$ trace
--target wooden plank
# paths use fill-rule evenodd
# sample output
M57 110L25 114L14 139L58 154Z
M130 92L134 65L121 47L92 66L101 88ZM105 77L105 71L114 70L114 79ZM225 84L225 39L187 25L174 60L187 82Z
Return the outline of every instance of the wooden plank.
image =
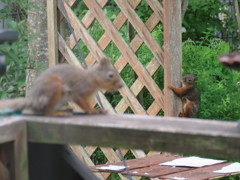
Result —
M3 166L5 165L0 161L0 179L3 180L9 180L9 170L5 167L7 166Z
M35 142L72 144L93 145L97 145L109 147L135 148L151 150L157 150L167 152L188 154L191 155L199 155L224 158L240 158L240 130L237 122L231 122L208 120L204 120L179 118L155 117L135 115L113 115L109 114L107 115L89 116L91 115L69 117L67 118L41 117L24 117L25 120L28 120L28 137L31 142ZM46 130L43 133L42 129Z
M146 1L154 12L161 20L162 22L163 20L163 13L164 9L163 8L161 2L160 2L157 0L146 0Z
M129 170L133 170L133 171L137 169L146 167L151 166L152 166L165 162L173 160L181 157L182 156L173 155L169 155L157 154L155 155L154 155L142 158L135 159L129 160L126 161L127 165L129 169ZM116 162L118 163L113 163L103 164L95 166L91 166L90 169L93 171L98 171L115 172L122 172L125 170L101 170L99 169L100 167L112 165L123 166L123 163L121 162Z
M22 119L21 117L13 117L9 118L2 118L0 122L0 144L9 142L11 143L11 147L10 147L9 151L13 152L9 155L14 156L9 158L14 158L14 160L9 159L11 168L11 172L10 177L17 180L27 180L28 178L27 148L26 131L26 124Z
M171 0L163 0L164 14L164 60L165 64L164 69L164 116L178 116L179 112L182 110L180 98L175 95L167 86L172 85L176 87L180 87L181 83L182 71L181 73L182 65L182 52L181 41L182 43L181 34L181 23L182 25L181 16L181 1Z
M231 175L232 174L225 174L213 173L212 171L218 170L225 166L226 166L232 163L220 163L222 164L211 165L213 166L208 166L200 168L195 168L191 170L175 173L164 176L160 176L161 179L176 179L176 177L180 179L180 178L185 179L183 178L194 180L204 180L214 178L218 178Z
M15 140L18 132L19 132L18 127L18 123L19 125L18 121L21 121L21 117L12 117L10 118L1 118L0 123L0 143L3 143L13 141Z
M58 49L57 26L57 1L55 0L48 0L47 3L47 15L48 33L48 44L49 62L49 67L55 66L58 62Z
M77 0L68 0L67 2L69 3L70 7L72 7L76 1Z
M28 163L27 138L27 127L25 122L20 122L22 123L18 124L18 129L15 141L14 142L14 153L15 161L14 159L15 164L15 168L16 180L27 180L28 178Z
M175 167L161 166L158 164L156 165L155 165L147 167L136 169L130 171L130 174L135 176L139 176L152 178L157 177L168 174L172 174L174 173L186 171L191 169L192 168L180 167ZM123 174L126 174L126 172L123 172Z
M14 179L16 177L15 170L14 158L13 147L13 141L9 142L7 142L0 144L0 179L7 180L11 178L12 179Z
M164 64L164 60L162 55L163 51L162 49L156 41L148 30L145 25L138 16L135 12L134 10L128 2L129 1L123 0L115 0L116 3L128 19L128 20L137 32L146 45L147 45L152 52L155 57L159 62L162 66Z
M108 33L111 38L115 43L118 47L125 59L127 59L129 63L138 76L145 85L149 91L156 100L159 105L159 106L163 106L163 95L161 91L153 80L149 75L145 68L143 66L138 60L138 59L132 50L127 44L122 37L121 37L111 21L108 18L102 10L100 6L93 0L84 0L85 3L95 16L103 27Z

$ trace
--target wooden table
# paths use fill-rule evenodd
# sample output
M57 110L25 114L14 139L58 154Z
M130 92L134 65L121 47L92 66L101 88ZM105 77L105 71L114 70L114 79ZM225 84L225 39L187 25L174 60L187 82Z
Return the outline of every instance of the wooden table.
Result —
M130 174L133 176L138 176L152 178L166 179L185 180L185 179L192 180L200 180L217 178L236 174L240 174L240 172L236 173L222 174L218 173L214 173L213 171L218 170L225 166L232 164L233 163L226 162L204 167L199 168L181 167L176 167L164 166L158 165L161 163L173 160L179 158L181 158L181 156L169 154L156 154L158 155L153 155L151 156L138 159L128 160L126 162L129 169ZM117 162L119 163L104 164L90 167L91 170L95 172L106 172L126 174L128 173L124 170L104 170L99 168L104 167L111 165L122 166L123 166L123 162Z

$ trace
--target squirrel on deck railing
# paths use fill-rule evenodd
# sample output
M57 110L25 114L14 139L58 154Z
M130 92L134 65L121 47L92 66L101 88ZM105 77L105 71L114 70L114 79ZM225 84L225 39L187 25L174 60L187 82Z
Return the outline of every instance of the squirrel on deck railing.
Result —
M182 98L183 108L183 113L182 111L179 115L179 117L195 117L197 112L199 111L200 105L200 95L201 95L197 88L195 87L195 83L198 79L198 77L194 77L194 75L190 74L186 74L188 75L183 76L182 81L183 87L179 88L176 88L172 86L169 86L170 89L177 95L184 98Z
M97 91L103 89L113 91L121 88L124 84L121 78L118 73L107 58L103 58L100 63L86 70L82 70L81 68L71 65L67 64L60 64L48 69L41 74L35 81L31 90L29 94L26 98L19 98L4 100L0 100L0 109L3 110L9 109L14 112L31 112L31 114L36 114L54 116L62 116L69 115L69 112L63 111L59 111L62 106L66 103L70 101L74 102L88 114L94 114L105 113L105 111L101 109L93 109L90 105L90 101Z

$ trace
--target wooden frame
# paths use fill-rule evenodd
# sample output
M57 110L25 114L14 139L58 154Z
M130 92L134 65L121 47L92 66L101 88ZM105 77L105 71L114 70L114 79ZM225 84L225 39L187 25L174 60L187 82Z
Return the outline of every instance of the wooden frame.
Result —
M56 66L54 65L58 64L58 44L57 31L58 33L57 26L57 0L47 0L47 11L48 17L47 15L48 33L48 48L51 49L48 53L49 59L49 67Z
M65 118L33 117L26 117L23 119L27 121L28 131L28 140L32 142L68 144L97 145L109 147L136 148L148 150L161 151L205 156L223 158L233 158L240 159L240 128L237 122L218 121L210 120L189 119L169 117L157 117L134 115L118 115L108 114L110 115L93 116L87 115Z
M2 158L6 158L9 166L10 166L10 178L16 180L27 180L28 178L28 171L27 150L27 128L25 121L20 118L16 117L18 118L9 118L1 119L0 124L0 144L4 145L0 147L0 155ZM10 143L10 145L5 146L4 143Z
M170 84L176 87L181 87L182 67L182 48L181 46L182 42L182 38L181 34L182 28L181 7L181 1L169 0L164 0L164 37L164 74L165 89L164 94L164 110L165 116L177 116L182 111L180 98L178 97L171 91L167 88Z
M199 155L207 157L227 158L240 159L240 127L238 122L234 122L207 120L191 119L168 117L155 117L139 115L118 115L111 114L107 115L97 116L84 115L65 118L33 116L6 118L1 120L0 125L0 143L10 142L14 142L14 157L10 160L14 164L10 174L17 180L28 180L27 151L27 141L32 142L62 144L69 144L96 145L126 148L139 148L149 150L165 151L175 153L182 153L192 155Z

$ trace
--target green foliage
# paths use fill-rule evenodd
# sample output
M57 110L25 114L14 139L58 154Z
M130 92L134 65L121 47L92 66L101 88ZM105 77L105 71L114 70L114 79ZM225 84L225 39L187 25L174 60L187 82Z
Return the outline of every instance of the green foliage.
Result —
M235 17L234 19L234 14L228 11L229 4L225 2L213 0L197 0L199 1L194 0L190 0L189 5L184 18L183 25L186 28L187 32L183 34L183 39L185 40L189 38L193 40L200 40L203 36L204 38L206 32L211 32L211 34L212 38L216 37L216 32L221 32L224 36L227 35L232 35L234 34L237 27L236 26ZM220 13L224 13L225 15L224 22L219 19L219 15ZM228 29L230 30L226 31L226 27L230 28Z
M5 75L0 78L0 82L1 86L0 91L0 98L6 98L16 96L23 96L25 92L24 92L27 63L28 57L29 57L28 52L28 39L27 20L25 14L27 10L27 1L21 0L22 1L12 0L5 2L8 4L0 12L1 16L0 18L6 20L8 29L17 30L19 34L19 40L11 44L12 45L6 44L0 45L0 50L2 54L6 53L7 67L7 71ZM19 12L18 16L11 15L18 11Z
M188 41L184 43L183 48L183 74L188 74L192 72L199 77L197 84L198 89L201 91L201 107L200 111L198 115L199 118L216 119L229 120L235 120L239 119L239 112L240 106L239 102L240 86L239 82L240 80L240 73L234 71L220 64L218 58L220 54L228 52L230 48L227 43L218 39L211 39L208 46L202 44L202 42L198 42Z

